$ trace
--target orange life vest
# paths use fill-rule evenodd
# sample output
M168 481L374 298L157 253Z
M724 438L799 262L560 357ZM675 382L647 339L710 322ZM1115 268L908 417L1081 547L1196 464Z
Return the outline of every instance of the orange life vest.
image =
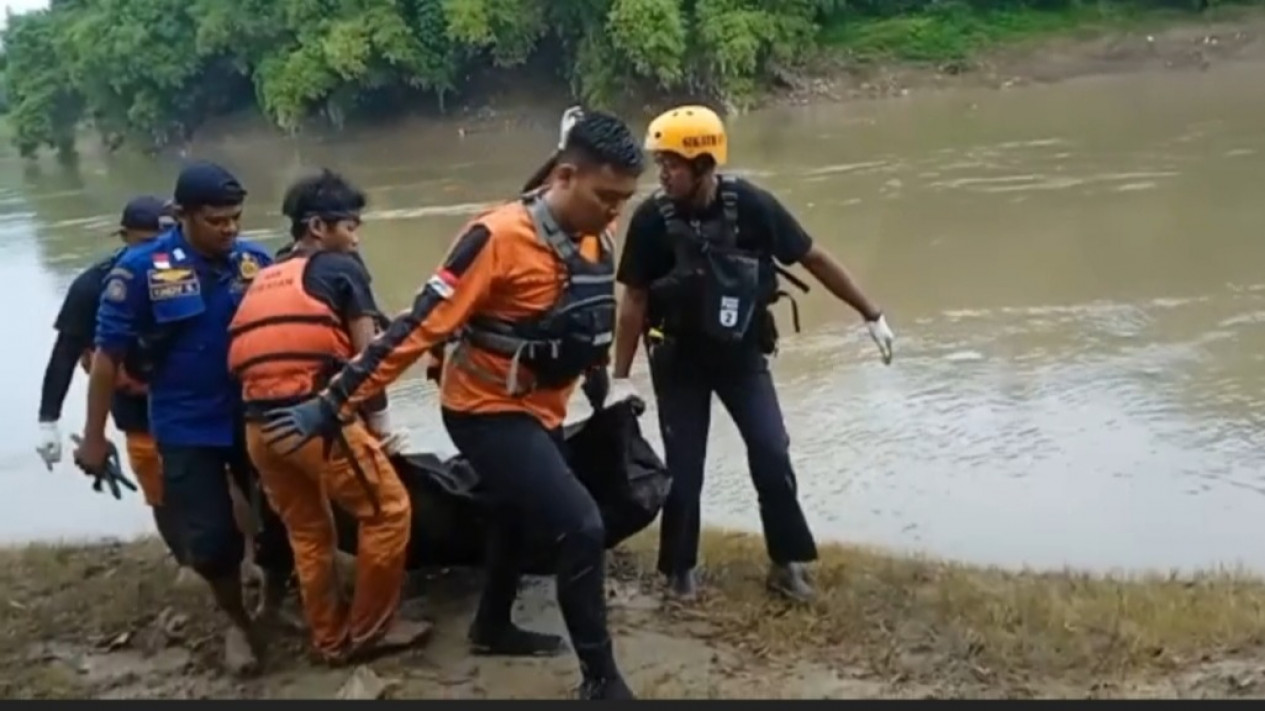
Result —
M354 353L350 337L341 319L327 304L313 297L303 287L303 276L310 257L302 254L296 254L260 271L246 292L230 326L229 368L242 384L244 402L281 402L297 400L316 392Z

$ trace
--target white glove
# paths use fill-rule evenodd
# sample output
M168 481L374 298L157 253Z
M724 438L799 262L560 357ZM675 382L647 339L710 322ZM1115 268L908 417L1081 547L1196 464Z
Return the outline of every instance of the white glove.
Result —
M370 413L365 416L366 424L373 434L378 437L384 452L389 455L399 454L407 449L409 445L409 440L407 432L403 430L393 432L389 408L380 412Z
M53 465L61 461L62 451L61 436L57 422L39 422L40 438L36 451L45 463L48 470L52 471Z
M384 440L391 431L390 409L388 408L379 412L365 413L365 421L367 426L373 434Z
M611 388L607 398L607 403L612 403L619 402L634 397L640 399L645 402L632 380L626 377L611 380Z
M384 452L389 456L401 454L408 450L410 443L407 431L403 430L397 430L382 438L381 443Z
M871 337L878 346L884 364L890 364L893 356L893 344L895 336L887 323L884 315L880 313L877 319L865 322Z
M557 148L560 151L565 148L567 138L572 128L583 116L583 111L581 107L577 105L569 108L564 111L561 117L559 131L559 139Z

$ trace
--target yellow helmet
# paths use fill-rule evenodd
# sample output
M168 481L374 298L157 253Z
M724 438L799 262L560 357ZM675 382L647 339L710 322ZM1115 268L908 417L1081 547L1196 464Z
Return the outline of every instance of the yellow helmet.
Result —
M689 105L671 109L657 116L648 126L644 146L647 151L655 152L660 151L676 153L691 160L704 155L710 155L719 167L727 162L727 135L722 119L712 110L702 105Z

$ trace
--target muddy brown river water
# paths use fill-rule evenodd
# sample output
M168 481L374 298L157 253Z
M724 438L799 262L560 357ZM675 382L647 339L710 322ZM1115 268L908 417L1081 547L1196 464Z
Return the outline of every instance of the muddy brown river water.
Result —
M1005 91L955 91L880 102L767 110L732 121L734 168L779 194L819 240L847 262L885 307L898 338L895 362L884 368L854 314L818 289L800 299L804 332L786 339L775 365L806 508L820 536L988 563L1095 568L1186 568L1241 564L1265 571L1262 518L1265 508L1265 241L1265 101L1259 64L1204 72L1106 77ZM61 296L75 272L114 246L108 234L123 200L136 191L168 191L176 169L174 160L85 157L75 170L46 161L34 170L11 156L0 161L0 273L9 344L0 384L9 405L0 416L0 541L146 533L150 518L137 496L120 502L92 492L67 461L48 473L34 453L39 385ZM336 139L289 141L247 132L193 148L236 169L249 189L248 225L253 236L280 245L279 195L297 170L323 164L342 169L369 188L373 202L362 244L382 303L401 309L473 210L512 194L549 150L557 107L549 107L537 127L496 125L459 136L453 125L410 125ZM749 528L758 522L740 440L728 419L715 417L704 516L708 523ZM397 420L409 426L415 448L452 452L438 418L435 391L414 371L392 391ZM63 433L82 426L85 379L79 375L66 402ZM658 444L652 411L643 424ZM648 393L643 361L634 371Z

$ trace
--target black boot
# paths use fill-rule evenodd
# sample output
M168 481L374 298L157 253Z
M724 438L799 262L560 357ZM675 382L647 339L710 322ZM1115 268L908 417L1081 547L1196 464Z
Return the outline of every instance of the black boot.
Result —
M566 642L560 636L526 630L511 623L495 631L481 630L477 624L471 627L468 637L473 654L484 656L540 657L555 656L567 650Z
M581 700L633 700L637 698L621 676L617 674L615 676L606 678L586 678L579 689L578 695Z

